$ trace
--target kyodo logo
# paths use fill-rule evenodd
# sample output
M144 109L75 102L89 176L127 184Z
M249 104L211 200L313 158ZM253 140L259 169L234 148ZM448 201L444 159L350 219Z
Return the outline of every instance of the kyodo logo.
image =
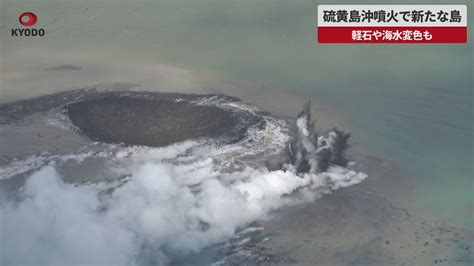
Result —
M25 28L12 28L11 31L11 36L20 37L28 37L30 36L34 37L39 36L44 36L46 31L42 28L30 28L32 27L38 22L38 18L36 14L32 12L25 12L21 14L20 14L18 18L18 22Z

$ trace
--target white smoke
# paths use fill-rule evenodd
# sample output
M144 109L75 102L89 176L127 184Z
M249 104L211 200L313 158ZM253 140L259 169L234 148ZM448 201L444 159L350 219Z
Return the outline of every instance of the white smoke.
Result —
M167 148L134 152L128 155L128 150L116 152L116 157L126 157L128 165L123 166L134 172L123 180L107 183L80 185L63 182L55 164L48 165L33 174L19 193L17 200L2 204L0 209L2 220L2 264L60 264L96 264L129 265L137 264L145 246L152 249L155 262L165 263L173 259L172 254L187 254L198 251L204 247L230 238L239 229L258 219L264 218L270 211L289 203L294 203L297 199L281 198L297 190L312 191L312 197L318 189L325 192L362 181L366 175L339 168L332 168L326 173L318 175L306 174L301 178L292 171L269 171L264 168L259 169L247 168L241 171L230 173L221 172L212 160L202 154L182 155L190 143L185 143ZM171 156L182 161L186 158L193 161L183 164L166 162Z

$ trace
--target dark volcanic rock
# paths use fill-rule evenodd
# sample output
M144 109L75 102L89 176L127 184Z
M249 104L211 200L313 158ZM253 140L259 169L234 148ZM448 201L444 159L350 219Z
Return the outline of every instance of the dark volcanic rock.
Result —
M261 129L265 128L265 121L259 112L251 112L236 107L234 103L239 103L240 99L231 96L212 94L205 95L140 91L103 91L92 88L85 88L41 96L35 98L0 104L0 124L21 123L29 116L38 113L45 113L54 110L65 110L69 115L71 122L85 134L93 140L111 143L123 143L131 145L165 146L169 144L189 139L213 139L214 143L234 143L244 138L250 128Z
M189 139L206 138L216 138L225 135L229 128L237 127L238 119L232 112L213 106L196 105L188 102L161 101L129 98L109 97L95 100L74 103L66 107L71 121L92 139L112 143L124 143L132 145L164 146Z

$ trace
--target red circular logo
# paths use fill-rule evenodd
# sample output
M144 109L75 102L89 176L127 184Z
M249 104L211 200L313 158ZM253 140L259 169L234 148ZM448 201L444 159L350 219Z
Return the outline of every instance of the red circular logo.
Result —
M37 17L34 13L30 12L25 12L20 15L18 21L19 19L20 24L21 24L24 26L29 27L35 25L37 22Z

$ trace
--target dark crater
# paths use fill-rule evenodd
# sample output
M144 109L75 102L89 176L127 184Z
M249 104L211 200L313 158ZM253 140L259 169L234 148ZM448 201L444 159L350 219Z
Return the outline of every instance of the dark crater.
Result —
M216 138L224 136L228 130L237 127L239 120L237 116L230 111L213 106L201 106L186 102L175 102L159 100L151 100L111 97L101 99L74 103L66 107L72 123L77 126L92 139L110 143L124 143L132 145L163 146L190 139L203 138ZM238 140L240 136L227 136L234 140Z
M72 123L84 134L93 140L109 143L123 143L129 145L163 146L190 139L212 139L214 143L223 144L233 143L245 138L249 129L254 128L262 129L265 125L265 121L259 113L253 113L224 104L241 101L238 98L215 94L204 95L139 91L100 91L93 88L88 88L63 92L4 104L0 105L0 124L16 123L35 113L45 113L53 109L58 109L68 115Z

